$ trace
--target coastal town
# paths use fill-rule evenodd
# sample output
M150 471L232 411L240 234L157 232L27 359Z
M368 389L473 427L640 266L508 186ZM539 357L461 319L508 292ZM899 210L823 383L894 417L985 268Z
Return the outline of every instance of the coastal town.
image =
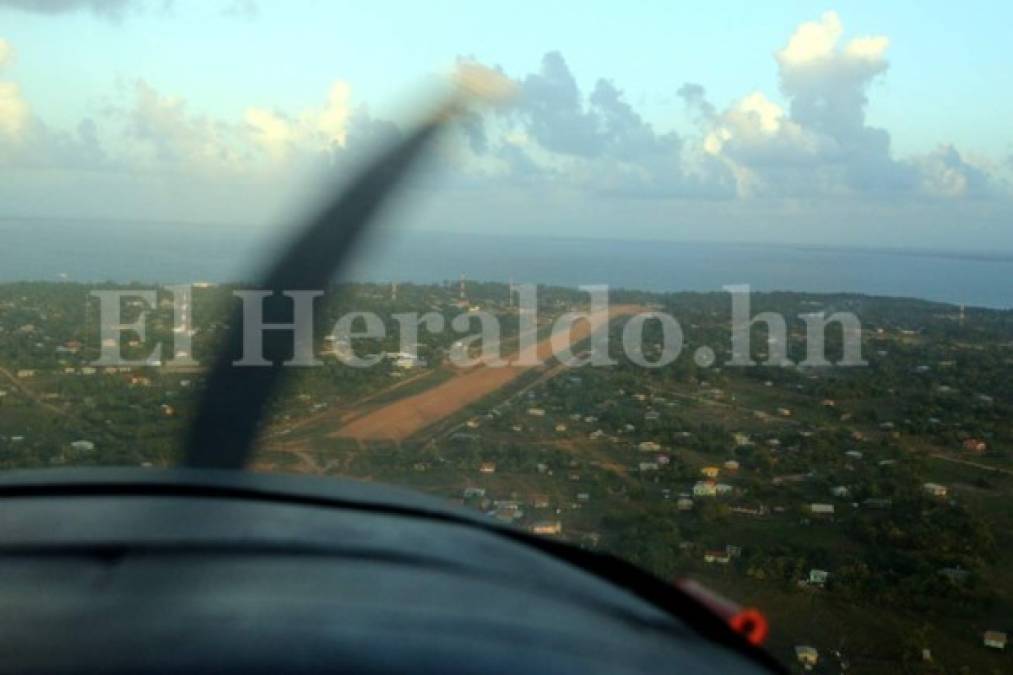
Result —
M457 280L436 284L347 284L318 311L322 327L350 309L374 311L387 322L386 338L344 343L321 329L314 348L323 366L293 370L261 436L254 469L383 481L438 495L513 527L625 558L670 581L689 576L769 617L771 651L798 671L1003 672L1011 667L1007 636L1013 628L1013 584L1004 573L1013 563L1013 392L1013 312L864 296L787 293L753 294L753 312L777 312L789 319L786 350L792 364L729 368L729 300L725 294L612 292L613 306L659 309L678 317L685 332L686 354L663 368L642 368L616 348L614 366L573 368L551 359L526 368L458 368L448 359L461 334L420 332L410 351L402 350L395 313L428 310L448 315L488 313L499 320L503 353L518 349L520 312L510 285ZM0 285L0 462L5 469L93 465L170 466L179 459L181 437L196 405L208 363L226 331L235 286L206 284L193 289L193 357L122 366L99 365L103 346L91 287L74 284L20 283ZM805 344L803 313L849 311L861 318L862 367L802 367ZM127 358L145 360L157 343L173 344L173 295L162 288L153 304L124 298L124 317L147 311L145 337L125 332L119 347ZM566 312L586 311L586 295L569 288L539 288L538 338L548 340L553 321ZM662 353L662 330L649 322L643 327L643 353L648 360ZM336 356L344 349L380 356L375 368L348 368ZM751 344L760 363L774 348L759 325ZM612 345L619 345L627 316L617 311L608 327ZM826 348L831 362L840 359L843 335L829 329ZM692 358L699 346L712 347L713 363ZM580 355L587 335L576 332L569 336Z

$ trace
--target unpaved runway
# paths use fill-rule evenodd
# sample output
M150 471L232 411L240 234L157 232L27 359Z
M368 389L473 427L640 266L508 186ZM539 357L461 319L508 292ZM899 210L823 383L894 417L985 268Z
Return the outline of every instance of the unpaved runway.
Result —
M363 440L402 440L424 428L448 417L508 384L536 366L513 366L499 367L477 366L461 373L452 379L423 392L391 403L353 419L330 436ZM571 345L586 340L591 333L588 321L580 321L574 326L570 336ZM547 337L534 346L538 362L543 362L552 355L552 337ZM610 319L643 311L644 308L633 305L610 306ZM509 361L522 360L515 355L505 359ZM520 357L530 357L531 347Z

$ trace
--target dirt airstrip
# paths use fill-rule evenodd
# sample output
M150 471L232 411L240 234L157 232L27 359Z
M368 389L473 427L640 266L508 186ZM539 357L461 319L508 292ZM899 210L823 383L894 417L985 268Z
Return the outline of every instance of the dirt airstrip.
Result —
M480 365L462 371L455 377L421 393L409 396L359 415L345 415L347 422L329 436L362 440L402 440L433 424L454 414L512 382L526 372L540 365L512 365L497 367ZM543 362L553 355L553 337L558 344L563 337L561 332L540 341L523 352L504 358L510 362ZM571 345L582 342L590 336L590 322L580 321L573 326L569 336ZM634 305L617 305L609 308L609 319L636 313L645 309ZM534 348L536 359L530 359Z

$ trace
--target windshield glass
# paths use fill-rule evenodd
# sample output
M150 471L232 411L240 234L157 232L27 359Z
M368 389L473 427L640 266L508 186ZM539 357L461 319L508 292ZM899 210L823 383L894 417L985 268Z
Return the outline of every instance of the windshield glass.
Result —
M219 354L234 368L284 373L263 410L248 410L257 435L248 467L256 471L361 479L424 491L528 532L625 558L665 580L694 579L770 619L770 652L793 667L831 672L999 672L1008 667L1006 636L1013 628L1013 319L1012 99L1004 86L1011 63L1001 8L963 3L815 10L792 6L555 3L548 7L456 3L106 2L0 0L0 461L3 470L112 465L158 468L180 464L198 408L226 404L203 394ZM382 192L386 200L336 272L318 286L264 287L265 272L371 160L429 123L440 127L402 182Z

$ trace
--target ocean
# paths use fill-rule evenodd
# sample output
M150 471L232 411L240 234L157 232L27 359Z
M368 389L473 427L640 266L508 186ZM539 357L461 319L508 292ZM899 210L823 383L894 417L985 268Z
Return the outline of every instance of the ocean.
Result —
M852 292L873 295L906 297L992 308L1013 309L1013 253L1008 254L762 244L615 240L425 232L408 232L396 235L376 235L356 252L355 260L343 276L348 279L378 282L437 282L465 277L472 280L525 282L567 286L593 284L652 291L720 291L725 284L748 284L756 291ZM107 281L157 283L251 281L258 264L278 249L278 237L232 227L142 223L135 224L41 220L0 220L0 281L33 280Z

